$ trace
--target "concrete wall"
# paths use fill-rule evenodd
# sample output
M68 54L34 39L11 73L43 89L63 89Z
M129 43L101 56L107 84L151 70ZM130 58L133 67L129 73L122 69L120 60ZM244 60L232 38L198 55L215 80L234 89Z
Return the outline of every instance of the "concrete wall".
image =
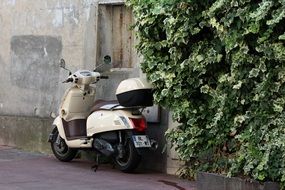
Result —
M166 164L165 169L166 167L166 173L176 175L180 167L182 167L184 164L184 162L180 161L177 152L175 151L175 147L171 147L170 143L168 141L167 143L167 149ZM173 121L172 116L172 115L171 111L168 115L168 129L172 129L177 127L180 124L177 122Z
M90 0L45 0L47 1L33 0L32 4L31 0L1 0L0 3L0 64L1 71L0 80L0 115L16 115L27 116L48 117L51 111L56 112L60 97L63 92L65 87L60 83L67 74L58 67L58 60L62 57L66 59L68 67L74 70L81 68L92 69L95 65L95 60L94 53L95 49L96 33L94 25L96 20L95 17L96 1Z
M50 145L47 141L50 131L50 127L52 123L52 120L47 118L26 117L12 116L0 116L0 145L5 145L19 147L19 148L34 152L51 153Z
M59 59L63 57L66 61L66 66L73 71L80 69L93 69L100 61L105 53L115 56L107 34L112 34L112 40L117 39L121 36L110 30L114 30L114 26L110 25L111 21L107 17L102 21L97 19L107 14L101 12L107 3L121 4L124 0L0 0L0 111L0 144L12 145L32 151L49 152L49 145L47 141L48 133L51 129L49 127L53 119L49 118L52 112L56 113L62 96L68 85L60 83L69 75L66 71L58 67ZM136 77L142 75L138 65L139 59L134 48L135 40L128 32L127 40L129 40L127 53L131 56L127 59L132 61L130 68L116 68L104 74L111 76L109 80L101 80L97 87L97 99L115 99L115 90L121 80L131 77ZM162 153L165 143L164 133L168 127L168 111L162 111L161 123L157 124L151 124L148 131L151 136L159 140L160 146L157 152L148 154L143 164L145 168L166 171L167 162L166 158L167 152ZM122 60L127 60L124 49ZM122 21L122 26L126 28L126 23ZM116 46L122 42L118 41Z

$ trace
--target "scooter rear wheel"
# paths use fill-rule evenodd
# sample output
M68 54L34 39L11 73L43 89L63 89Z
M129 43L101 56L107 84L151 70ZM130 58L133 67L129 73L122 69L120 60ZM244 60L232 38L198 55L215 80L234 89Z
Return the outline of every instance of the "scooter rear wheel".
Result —
M57 159L64 162L68 162L72 160L76 155L78 151L76 149L72 149L67 146L64 139L62 139L59 135L58 129L56 127L53 131L53 132L55 139L58 139L59 137L59 143L55 140L51 142L51 148L53 153Z
M119 170L120 170L126 173L130 173L134 171L134 168L135 170L140 162L141 158L141 157L137 152L136 148L134 146L132 141L130 140L128 140L124 148L126 148L125 149L124 153L123 158L116 157L114 160L115 163Z

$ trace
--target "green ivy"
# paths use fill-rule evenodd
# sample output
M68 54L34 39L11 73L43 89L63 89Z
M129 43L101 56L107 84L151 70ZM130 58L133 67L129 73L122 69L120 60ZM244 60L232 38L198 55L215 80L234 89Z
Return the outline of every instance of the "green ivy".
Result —
M155 88L154 98L157 103L173 111L173 118L181 124L178 128L168 131L167 136L176 148L181 160L186 161L186 165L182 170L182 176L191 177L198 170L221 173L231 176L247 176L262 181L268 180L280 182L285 190L285 83L285 0L173 0L127 0L127 4L132 7L136 21L135 26L139 40L137 47L139 53L143 55L142 69L153 84Z

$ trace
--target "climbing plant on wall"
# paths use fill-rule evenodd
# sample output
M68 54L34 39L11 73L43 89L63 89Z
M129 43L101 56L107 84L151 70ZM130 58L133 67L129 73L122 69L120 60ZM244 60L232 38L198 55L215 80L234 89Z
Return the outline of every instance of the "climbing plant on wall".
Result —
M155 88L155 101L159 104L172 110L174 119L180 123L179 127L167 132L167 136L176 148L181 160L187 163L185 168L181 171L183 176L192 177L197 170L216 172L231 175L244 175L261 181L270 180L285 183L285 54L285 0L171 0L127 0L127 4L132 7L136 21L134 26L139 40L137 48L143 59L141 67Z

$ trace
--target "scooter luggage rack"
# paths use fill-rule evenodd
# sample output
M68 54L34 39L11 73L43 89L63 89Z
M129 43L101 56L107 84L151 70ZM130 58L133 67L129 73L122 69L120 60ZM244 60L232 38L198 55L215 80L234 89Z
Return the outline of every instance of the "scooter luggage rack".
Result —
M113 108L111 109L114 110L119 110L130 109L128 110L132 109L136 110L139 109L146 108L142 106L138 106L126 107L119 105L118 105Z
M122 106L119 104L108 104L106 105L105 105L99 108L102 108L100 109L113 110L117 110L132 109L140 109L144 107L140 106L136 106L128 107Z

